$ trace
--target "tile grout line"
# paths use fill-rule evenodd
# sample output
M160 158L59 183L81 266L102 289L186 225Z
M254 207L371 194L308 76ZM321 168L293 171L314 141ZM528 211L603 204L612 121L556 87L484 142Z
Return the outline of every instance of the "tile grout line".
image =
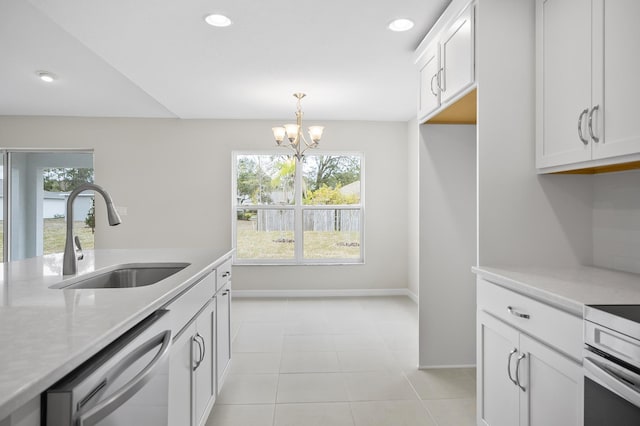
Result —
M439 425L435 418L429 409L426 405L424 401L420 396L418 392L413 384L406 374L406 372L403 368L402 373L402 375L412 389L416 395L420 404L425 410L433 422L435 426Z

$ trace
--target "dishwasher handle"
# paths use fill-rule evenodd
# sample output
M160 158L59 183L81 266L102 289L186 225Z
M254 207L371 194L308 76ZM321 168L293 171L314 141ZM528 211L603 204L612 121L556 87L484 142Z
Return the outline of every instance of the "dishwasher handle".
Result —
M589 378L637 407L640 407L640 376L628 370L621 367L605 358L593 353L589 352L585 354L583 364L585 377Z
M78 426L92 426L101 421L131 398L153 378L157 366L168 357L171 344L171 330L166 330L148 340L126 356L115 366L109 376L105 381L108 383L124 372L130 365L145 355L158 345L162 344L161 348L149 364L128 382L119 389L93 407L85 411L79 413L75 424Z

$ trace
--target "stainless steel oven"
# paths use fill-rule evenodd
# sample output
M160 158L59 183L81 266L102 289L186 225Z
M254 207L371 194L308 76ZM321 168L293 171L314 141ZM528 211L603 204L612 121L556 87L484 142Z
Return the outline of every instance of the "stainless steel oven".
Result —
M585 322L584 377L584 426L640 426L640 305L600 305L585 307Z
M147 426L166 426L168 421L168 360L172 337L170 325L165 310L160 310L151 315L60 381L47 391L45 397L46 426L122 426L126 425Z

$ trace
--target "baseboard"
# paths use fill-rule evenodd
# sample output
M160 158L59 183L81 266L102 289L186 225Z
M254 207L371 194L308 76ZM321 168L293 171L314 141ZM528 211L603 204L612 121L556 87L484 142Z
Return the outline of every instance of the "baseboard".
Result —
M463 365L421 365L417 368L420 370L439 369L443 369L464 368L476 368L476 364L465 364Z
M408 289L406 289L407 294L406 294L414 303L419 304L418 294L417 296L415 293Z
M405 288L397 289L350 289L340 290L336 289L318 290L243 290L233 289L233 298L249 297L256 298L294 298L335 297L388 296L406 296L417 302L417 296Z

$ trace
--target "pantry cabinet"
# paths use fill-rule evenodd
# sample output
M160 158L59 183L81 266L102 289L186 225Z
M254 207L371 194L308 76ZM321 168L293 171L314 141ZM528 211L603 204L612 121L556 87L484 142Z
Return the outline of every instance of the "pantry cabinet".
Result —
M472 3L451 19L435 37L428 36L432 41L418 49L416 63L418 67L420 85L418 103L418 120L423 122L447 107L469 91L475 85L475 4Z
M478 424L493 426L539 426L555 424L581 426L583 421L583 375L580 363L581 349L582 321L577 317L486 281L478 279L478 313L477 317L478 339Z
M640 57L633 52L634 40L640 40L640 29L635 22L640 14L640 2L632 0L536 0L537 104L536 167L544 173L640 161L640 127L636 125L636 100L640 95L640 88L635 81L640 71Z

